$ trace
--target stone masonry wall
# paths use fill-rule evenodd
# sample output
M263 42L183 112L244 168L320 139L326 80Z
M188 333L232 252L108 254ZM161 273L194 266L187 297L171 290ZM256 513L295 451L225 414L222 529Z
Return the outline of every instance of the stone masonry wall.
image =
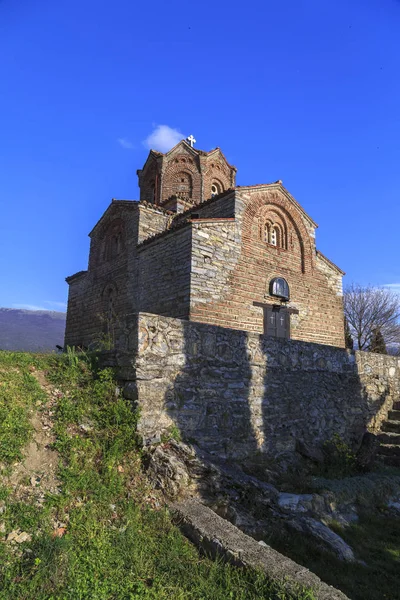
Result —
M91 239L89 262L89 269L80 276L69 277L69 290L65 345L74 346L90 346L106 339L111 343L123 345L123 315L129 314L136 310L136 298L127 284L129 278L128 273L132 267L132 258L136 256L136 245L138 221L137 203L129 202L122 202L112 206L92 232ZM119 253L114 256L105 256L105 245L107 241L107 232L112 224L117 221L123 223L122 242ZM109 314L108 291L112 287L114 295L111 315Z
M92 232L88 270L69 278L69 293L65 345L89 347L98 343L114 344L125 348L127 343L125 326L126 315L138 310L139 292L138 263L137 243L152 235L163 232L167 226L169 216L161 208L130 201L114 201ZM121 223L122 244L120 252L111 258L106 256L107 233L114 223ZM109 315L107 289L113 289L114 293L112 315Z
M175 317L188 318L190 297L190 278L191 262L190 258L191 246L191 229L188 225L180 229L171 232L167 235L138 247L138 270L139 302L140 310Z
M297 439L319 447L336 433L356 447L366 429L377 431L400 393L400 360L395 357L358 352L305 342L269 338L253 333L141 313L138 318L137 331L131 336L132 345L129 353L118 353L120 376L126 383L124 389L127 397L137 400L141 410L139 429L146 439L175 426L179 428L184 438L197 443L207 450L226 457L244 458L260 450L273 459L293 457Z

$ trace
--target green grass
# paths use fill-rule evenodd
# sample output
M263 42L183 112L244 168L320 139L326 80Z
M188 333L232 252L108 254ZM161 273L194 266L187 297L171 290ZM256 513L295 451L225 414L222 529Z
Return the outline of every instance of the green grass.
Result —
M45 397L38 383L28 370L30 366L39 366L44 364L46 359L39 355L33 356L22 353L17 353L0 351L0 464L6 466L21 459L21 450L29 438L32 432L29 418L30 412L36 405L43 401Z
M294 533L284 539L280 537L271 537L270 542L274 547L320 576L326 582L339 588L353 600L400 600L400 519L381 514L374 515L368 514L363 514L358 523L345 528L338 526L332 527L354 550L358 563L344 563L326 552L316 550L315 544L304 536Z
M201 556L171 523L168 512L146 482L141 467L141 458L134 433L136 418L129 405L117 392L112 372L108 369L98 372L95 363L74 354L42 357L1 352L0 357L0 381L5 380L8 392L0 396L0 410L5 416L0 425L0 439L4 448L2 460L10 463L20 456L21 450L29 435L29 415L32 407L43 400L43 394L28 370L32 365L47 370L47 378L59 390L55 418L56 447L60 457L59 474L61 493L47 496L43 507L22 502L4 487L0 487L0 504L5 501L6 511L0 517L7 532L19 528L32 535L32 541L16 546L0 542L0 599L70 600L134 600L138 599L177 600L225 600L230 599L313 600L313 594L303 589L291 595L281 586L274 585L258 572L236 568ZM55 522L66 523L66 533L61 537L54 536Z

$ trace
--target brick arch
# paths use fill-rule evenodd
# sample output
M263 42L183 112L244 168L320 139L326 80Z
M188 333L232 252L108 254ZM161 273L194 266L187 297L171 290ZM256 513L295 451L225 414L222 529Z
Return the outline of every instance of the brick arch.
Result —
M216 182L219 186L221 188L221 192L225 191L231 187L230 180L230 175L228 171L226 166L220 163L220 161L214 160L214 162L208 164L204 172L203 181L204 199L207 199L211 197L211 188L213 183ZM220 169L216 167L217 163Z
M195 162L188 155L177 155L170 161L162 177L162 200L166 200L174 195L178 195L179 191L178 186L179 182L178 179L180 174L185 174L191 178L191 198L194 199L200 198L201 182L201 176Z
M277 247L285 249L289 248L288 231L288 227L286 215L282 213L280 209L270 205L265 205L259 212L258 218L253 221L253 237L257 237L257 231L254 230L256 225L258 229L258 238L265 242L265 227L274 227L278 229L280 238Z
M313 270L314 264L313 250L309 234L301 218L296 209L290 201L282 195L276 192L259 192L251 196L251 198L244 211L243 220L243 237L250 236L253 238L256 230L258 233L258 224L260 216L264 213L274 210L283 217L286 222L292 226L297 236L300 245L302 272L305 273ZM290 240L288 240L288 247L290 244Z

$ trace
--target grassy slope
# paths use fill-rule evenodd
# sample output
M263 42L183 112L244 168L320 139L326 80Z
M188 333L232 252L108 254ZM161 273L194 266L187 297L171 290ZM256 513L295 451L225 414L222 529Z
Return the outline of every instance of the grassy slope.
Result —
M33 368L46 370L47 378L57 389L57 403L54 418L55 445L60 457L58 476L60 480L60 493L46 496L44 504L21 502L15 492L0 485L0 507L2 500L6 509L0 516L5 535L13 529L23 530L32 535L31 541L16 545L0 541L0 599L23 599L120 600L149 599L200 600L253 599L290 600L284 589L273 587L261 574L237 569L202 557L171 523L168 514L155 494L147 485L142 473L140 456L134 436L135 417L126 401L117 395L111 372L107 370L97 373L85 361L73 356L45 356L0 352L0 461L3 465L3 475L10 470L13 462L21 457L21 450L31 432L29 414L47 403L42 390L30 372ZM297 600L313 599L312 593L298 591ZM65 531L54 530L54 523L65 522Z

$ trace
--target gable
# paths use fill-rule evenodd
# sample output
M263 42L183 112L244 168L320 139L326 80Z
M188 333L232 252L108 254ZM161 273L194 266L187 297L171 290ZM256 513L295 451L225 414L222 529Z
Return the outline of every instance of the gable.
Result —
M270 252L288 252L299 258L302 272L304 273L314 268L315 260L314 228L309 219L305 218L298 204L293 202L290 196L288 196L278 183L267 186L254 186L250 188L241 188L237 196L236 211L236 218L241 217L243 222L242 235L244 239L250 238L253 244L260 244L260 249L268 247Z

